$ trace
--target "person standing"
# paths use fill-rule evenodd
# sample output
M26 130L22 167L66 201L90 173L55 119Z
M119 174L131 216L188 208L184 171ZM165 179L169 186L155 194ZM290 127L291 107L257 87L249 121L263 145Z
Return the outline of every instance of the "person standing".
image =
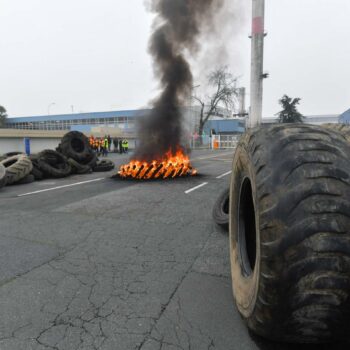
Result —
M103 157L104 153L104 139L102 136L99 141L100 147L100 155L101 153Z
M109 137L105 136L104 141L104 156L108 157L106 156L108 156L108 152L110 148L108 138Z
M119 143L117 138L114 138L113 141L114 148L114 152L117 153L118 151L118 143Z
M119 153L122 154L123 152L123 141L121 138L119 141Z
M125 153L128 153L129 143L127 139L125 139L124 147Z
M111 150L111 146L112 140L110 135L107 136L108 143L108 147L106 148L108 148L108 152L112 151Z

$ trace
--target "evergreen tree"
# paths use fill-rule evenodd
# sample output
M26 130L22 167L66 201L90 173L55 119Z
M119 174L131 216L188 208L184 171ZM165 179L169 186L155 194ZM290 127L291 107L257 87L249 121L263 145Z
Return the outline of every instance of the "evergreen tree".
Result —
M304 117L297 109L297 105L298 105L301 99L299 98L294 98L294 99L286 95L284 95L279 101L280 105L284 108L277 114L279 117L279 122L282 123L303 123Z

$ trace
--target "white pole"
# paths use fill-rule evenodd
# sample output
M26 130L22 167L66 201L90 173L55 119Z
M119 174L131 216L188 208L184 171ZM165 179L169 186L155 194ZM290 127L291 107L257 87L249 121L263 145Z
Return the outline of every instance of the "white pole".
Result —
M264 28L265 4L265 0L252 0L252 37L251 70L251 107L248 125L249 129L261 125L262 113L263 85L263 65L264 43L264 35L265 37Z

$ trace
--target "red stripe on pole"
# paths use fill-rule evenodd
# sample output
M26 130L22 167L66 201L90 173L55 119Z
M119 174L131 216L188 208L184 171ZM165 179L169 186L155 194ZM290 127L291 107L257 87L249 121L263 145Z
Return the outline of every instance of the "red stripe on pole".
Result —
M254 19L253 17L252 28L252 34L263 34L264 32L264 22L263 17L255 17Z

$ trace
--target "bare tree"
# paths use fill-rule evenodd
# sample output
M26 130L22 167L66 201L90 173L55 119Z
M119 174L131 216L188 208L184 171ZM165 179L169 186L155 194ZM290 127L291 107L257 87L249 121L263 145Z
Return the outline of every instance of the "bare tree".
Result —
M210 117L218 113L219 107L223 107L229 110L234 110L237 102L238 93L237 84L237 79L228 71L227 67L222 67L212 72L208 77L208 83L209 87L213 90L213 93L205 99L203 99L197 96L193 96L193 99L197 101L201 105L200 115L200 119L198 131L199 135L203 134L204 127Z
M6 123L7 115L6 109L2 106L0 104L0 127L4 127Z

